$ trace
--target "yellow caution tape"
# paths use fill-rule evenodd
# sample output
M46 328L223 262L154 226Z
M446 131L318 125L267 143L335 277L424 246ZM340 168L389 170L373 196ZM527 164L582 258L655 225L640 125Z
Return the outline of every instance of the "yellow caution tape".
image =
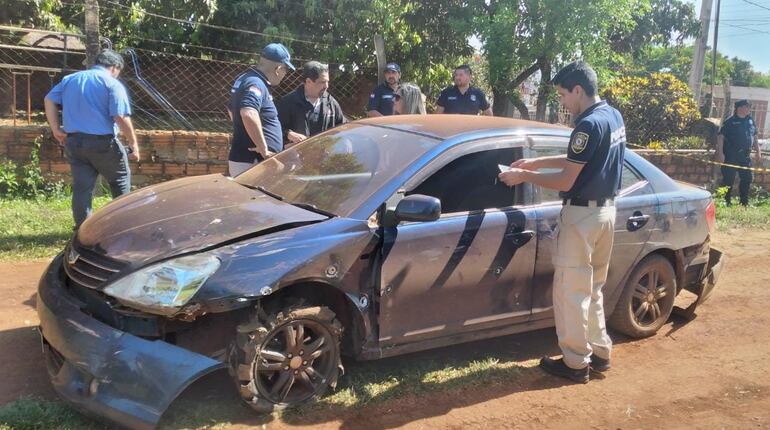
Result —
M649 151L666 153L669 155L695 160L703 163L712 165L729 167L742 170L747 170L755 172L766 172L770 173L770 168L763 168L743 166L708 160L706 160L692 156L677 153L672 150L649 148L638 145L627 143L627 146L635 149L639 149Z

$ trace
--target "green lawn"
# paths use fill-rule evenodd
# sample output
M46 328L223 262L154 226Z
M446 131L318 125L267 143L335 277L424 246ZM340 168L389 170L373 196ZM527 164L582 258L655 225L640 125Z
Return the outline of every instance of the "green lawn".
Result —
M58 198L29 200L21 199L0 199L0 261L15 261L39 258L50 258L63 249L66 242L71 236L74 225L69 197ZM105 197L96 197L94 201L94 208L100 208L112 199Z

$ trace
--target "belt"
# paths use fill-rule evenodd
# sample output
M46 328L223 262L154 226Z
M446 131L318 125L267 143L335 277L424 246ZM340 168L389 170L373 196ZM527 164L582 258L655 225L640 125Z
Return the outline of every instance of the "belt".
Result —
M587 207L598 207L611 206L615 203L613 198L604 198L593 200L589 200L578 198L565 198L562 202L563 205L567 205Z
M77 137L94 138L112 138L115 136L112 134L100 134L102 135L84 133L80 132L74 132L70 133L67 133L68 135Z

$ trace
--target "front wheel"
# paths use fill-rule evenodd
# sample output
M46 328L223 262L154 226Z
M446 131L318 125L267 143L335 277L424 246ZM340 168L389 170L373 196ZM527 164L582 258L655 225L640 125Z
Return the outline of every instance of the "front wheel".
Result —
M640 338L654 335L667 320L673 308L677 289L675 272L670 262L661 255L654 254L644 258L633 271L626 284L623 292L608 323L610 327L631 337Z
M267 412L296 405L317 399L330 387L335 387L341 367L340 350L339 344L342 328L333 311L326 307L294 307L260 317L257 313L246 323L239 326L236 339L231 346L229 355L230 371L234 378L241 396L251 407L260 412Z

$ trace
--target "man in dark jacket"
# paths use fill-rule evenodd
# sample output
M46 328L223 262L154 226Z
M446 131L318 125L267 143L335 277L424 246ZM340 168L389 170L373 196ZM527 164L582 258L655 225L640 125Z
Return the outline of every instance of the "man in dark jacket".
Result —
M328 66L316 61L311 61L304 64L303 69L304 84L300 85L297 89L281 98L277 105L280 121L284 135L284 146L289 147L310 137L339 125L347 121L338 102L328 93L329 81L329 75Z

